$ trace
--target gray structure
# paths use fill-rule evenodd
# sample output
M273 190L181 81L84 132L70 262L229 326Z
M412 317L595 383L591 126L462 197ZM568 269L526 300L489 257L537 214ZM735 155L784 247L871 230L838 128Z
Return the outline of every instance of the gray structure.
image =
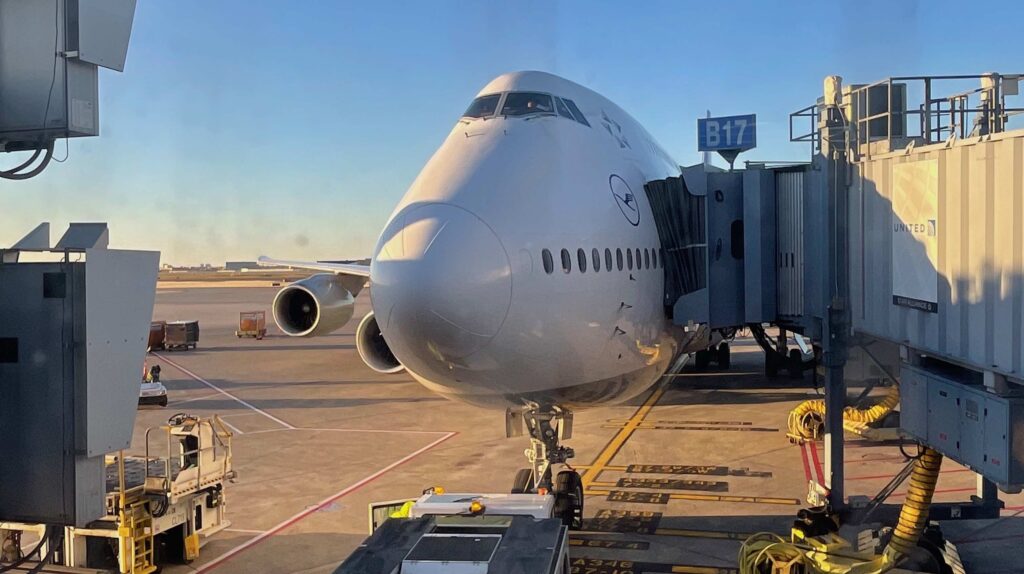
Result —
M846 380L859 371L877 381L903 382L904 432L980 473L979 498L950 514L961 516L998 516L994 485L1015 492L1024 484L1024 415L1019 397L1024 396L1024 130L1009 130L1012 115L1024 110L1006 103L1019 92L1020 74L892 78L869 85L843 86L840 77L826 77L823 98L791 115L791 140L811 144L811 160L802 164L748 164L746 171L725 173L699 165L682 170L689 193L706 198L704 216L707 284L670 302L674 316L696 318L727 335L729 326L751 325L757 336L762 324L773 323L784 331L779 338L757 337L768 354L787 358L785 330L811 338L826 388L826 490L833 510L844 507L842 410L846 402ZM807 134L796 135L795 123L810 123ZM857 359L857 369L845 372L848 356ZM911 105L909 94L923 96Z
M0 251L0 402L0 490L0 520L81 526L104 515L104 455L130 446L155 292L158 252L106 250L106 225L75 226L59 241L60 249L40 246L48 242L48 227L39 227L15 249ZM26 251L47 261L20 262Z
M28 150L38 152L22 165L0 172L2 179L27 179L41 172L53 157L54 139L99 135L98 67L123 71L137 0L103 0L98 2L71 0L0 0L0 36L2 43L0 54L0 152ZM43 158L33 167L40 154Z

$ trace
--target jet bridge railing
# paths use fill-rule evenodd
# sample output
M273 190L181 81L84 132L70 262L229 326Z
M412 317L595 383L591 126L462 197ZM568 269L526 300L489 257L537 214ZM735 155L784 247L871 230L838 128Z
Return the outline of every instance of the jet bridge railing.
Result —
M847 125L849 148L856 152L851 159L856 163L860 158L904 148L912 142L919 145L943 142L952 137L963 138L1005 132L1012 116L1024 113L1024 108L1007 105L1008 98L1018 97L1021 74L992 74L890 77L867 85L847 87L842 94L842 107ZM825 100L820 97L817 103L790 113L790 142L810 143L812 156L821 150L820 116ZM810 122L810 131L797 130L797 126ZM980 82L977 87L963 89L972 81ZM913 100L917 105L908 105L908 100ZM918 121L907 123L912 117Z

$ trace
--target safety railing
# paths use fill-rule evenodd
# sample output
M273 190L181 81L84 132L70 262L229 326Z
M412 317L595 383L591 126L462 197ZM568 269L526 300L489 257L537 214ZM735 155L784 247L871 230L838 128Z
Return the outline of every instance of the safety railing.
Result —
M963 138L1004 132L1011 117L1024 112L1024 107L1007 106L1007 97L1019 96L1019 86L1024 74L993 74L891 77L870 84L856 87L843 94L843 107L850 147L869 157L876 142L888 142L879 148L889 151L903 147L911 142L924 145L946 141L952 137ZM812 155L820 151L821 138L820 127L821 102L790 113L790 141L811 143ZM810 130L797 134L795 124L810 121ZM963 90L965 84L976 80L979 86ZM942 94L952 86L956 86L956 91ZM918 103L912 106L907 103L911 99Z
M210 454L210 459L217 463L213 471L222 476L230 472L231 442L232 435L217 415L209 419L202 420L191 418L184 419L181 424L169 425L147 429L145 437L144 476L143 486L148 484L150 478L162 479L164 492L170 493L177 478L183 470L195 467L195 489L200 491L205 476L203 466L204 455ZM163 431L166 439L166 456L151 456L151 433L155 430ZM181 448L183 439L190 436L195 437L197 447L193 449ZM158 462L157 466L163 469L163 475L151 474L151 462ZM210 445L204 445L204 425L209 428ZM191 430L181 434L174 434L175 429L187 428L189 424L194 425ZM176 473L173 465L176 460L179 464Z

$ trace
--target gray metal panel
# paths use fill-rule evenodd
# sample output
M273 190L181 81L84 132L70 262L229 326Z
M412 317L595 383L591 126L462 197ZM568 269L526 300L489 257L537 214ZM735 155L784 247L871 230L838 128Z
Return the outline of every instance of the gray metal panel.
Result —
M986 402L984 391L976 392L965 388L960 398L959 429L960 433L959 446L962 461L971 467L979 469L984 466L985 450L986 420L985 413ZM999 482L1006 482L1004 478Z
M777 235L775 214L776 208L775 171L752 168L743 173L743 198L744 244L745 257L744 262L744 320L748 323L774 322L777 314L777 288L776 247Z
M141 369L145 356L155 295L156 278L159 262L159 252L86 249L87 271L86 277L87 307L87 368L89 387L85 403L87 425L84 444L79 444L88 456L100 455L130 446L135 418Z
M708 173L709 191L706 204L707 213L706 224L708 251L708 273L709 297L709 323L712 328L740 326L744 324L744 258L744 246L741 242L733 246L732 228L735 223L743 225L743 177L741 172ZM733 257L734 246L738 251L739 257Z
M68 229L58 242L55 249L73 249L106 248L109 243L109 235L106 223L71 223Z
M64 60L55 55L54 45L60 50L64 49L63 26L55 26L63 17L63 2L42 2L35 0L2 0L0 4L0 141L5 132L42 129L45 114L47 127L61 128L66 125L64 103ZM50 106L47 113L46 103L49 98ZM54 87L50 92L51 81Z
M76 516L76 487L74 447L77 427L74 411L78 381L82 376L64 349L78 348L78 327L84 320L82 264L63 265L56 263L23 263L0 266L0 338L17 341L17 353L12 362L0 362L0 461L0 519L57 524L83 523L101 515ZM53 291L47 297L44 288L48 276L64 278L63 298ZM102 508L103 496L100 491L98 504L94 501L90 506Z
M778 171L776 175L775 183L777 212L777 245L776 262L778 309L778 316L798 316L804 314L803 282L804 278L804 253L803 246L804 212L803 208L804 192L804 173L800 171Z
M928 385L927 376L919 370L904 365L900 372L900 423L902 428L909 433L922 440L927 440L928 434Z
M1007 484L1010 480L1010 469L1012 465L1013 457L1010 451L1010 436L1007 423L1009 415L1009 406L1005 401L995 397L988 397L984 399L984 432L982 448L979 453L981 459L980 464L974 467L979 469L988 477L998 483Z
M854 164L850 198L850 265L852 318L854 330L898 342L981 370L989 369L1018 379L1024 374L1022 329L1024 301L1024 129L979 139L962 140L950 146L939 144L914 149L909 153L887 154ZM938 166L937 193L938 220L936 270L938 275L937 314L892 304L892 283L893 165L924 160L935 160Z
M77 2L78 44L79 57L82 61L123 72L126 58L136 5L136 0L86 0Z
M946 455L956 458L960 457L960 426L958 422L960 417L960 409L959 405L960 391L959 386L932 378L929 383L928 396L929 421L928 436L928 444L932 447ZM942 421L946 424L937 425L935 421Z

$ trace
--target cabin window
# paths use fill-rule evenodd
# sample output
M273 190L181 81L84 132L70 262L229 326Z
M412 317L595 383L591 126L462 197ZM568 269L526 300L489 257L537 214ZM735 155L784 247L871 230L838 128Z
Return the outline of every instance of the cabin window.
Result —
M587 259L586 252L580 247L577 251L578 268L581 273L585 273L587 269Z
M463 117L475 118L488 117L494 115L500 98L500 94L493 94L477 97L470 105L464 113Z
M646 269L650 269L650 253L649 249L645 248L643 253L644 257L644 268Z
M502 109L501 114L507 116L519 116L542 113L555 113L554 107L551 96L547 94L528 92L512 92L507 95Z
M605 258L605 268L609 271L613 271L612 254L610 248L605 248L604 252Z
M623 269L623 254L621 248L616 248L617 269L620 271L624 270Z
M549 274L553 273L554 268L552 254L548 249L542 249L542 256L543 266L545 273Z
M655 269L659 268L658 267L658 254L656 249L652 249L651 252L652 260L652 264Z
M566 273L570 273L571 269L571 258L570 254L568 250L563 248L561 251L561 260L563 271Z
M627 269L629 270L633 270L633 251L627 248L626 251L627 265Z
M555 97L555 102L558 114L571 120L576 120L565 103L561 98Z
M642 267L641 252L639 248L635 248L635 253L636 267L639 271Z
M572 113L574 118L579 122L589 127L591 126L583 114L572 100L563 98L565 103Z
M597 248L592 248L592 262L593 268L595 272L599 272L601 269L601 265L600 254Z

